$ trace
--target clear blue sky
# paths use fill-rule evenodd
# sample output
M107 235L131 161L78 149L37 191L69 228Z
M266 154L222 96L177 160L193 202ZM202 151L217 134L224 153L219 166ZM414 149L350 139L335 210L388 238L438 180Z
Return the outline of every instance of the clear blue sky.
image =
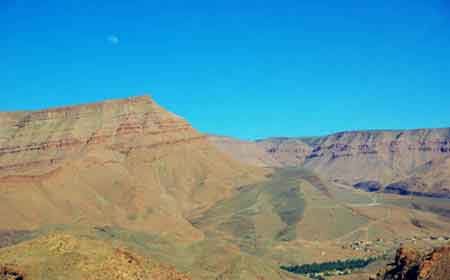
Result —
M162 105L187 119L201 131L252 139L270 136L296 136L319 135L337 131L359 129L436 127L450 126L450 2L446 0L394 0L390 1L332 0L303 1L299 0L256 1L252 0L188 0L184 1L156 0L99 1L93 0L0 0L0 111L36 109L139 95L149 92Z

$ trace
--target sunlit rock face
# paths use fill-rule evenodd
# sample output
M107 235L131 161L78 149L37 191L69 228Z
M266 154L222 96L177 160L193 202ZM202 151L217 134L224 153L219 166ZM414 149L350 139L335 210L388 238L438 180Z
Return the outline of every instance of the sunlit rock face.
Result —
M140 97L72 107L67 107L31 112L5 113L0 114L0 164L0 171L4 174L11 174L30 173L30 169L37 169L35 173L40 173L44 170L51 170L59 166L66 159L86 155L92 150L100 147L106 150L126 155L134 149L145 148L155 148L166 145L183 143L197 140L202 138L186 121L165 111L153 102L150 97Z
M174 236L181 239L201 239L203 235L186 220L188 216L207 208L218 200L227 196L235 186L258 180L261 173L259 169L241 166L209 144L206 138L183 119L161 108L147 96L84 105L51 109L39 111L0 113L0 213L10 213L0 217L2 228L28 229L47 224L70 223L111 224L138 230L145 230Z

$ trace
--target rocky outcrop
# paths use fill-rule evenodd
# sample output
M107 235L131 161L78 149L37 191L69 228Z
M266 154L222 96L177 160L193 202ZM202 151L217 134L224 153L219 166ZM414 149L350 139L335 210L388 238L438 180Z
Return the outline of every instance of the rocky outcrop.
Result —
M439 280L450 279L450 245L435 249L429 253L424 253L412 248L400 248L397 252L394 263L390 265L390 267L384 271L379 273L378 279L383 280Z
M17 266L13 265L0 265L0 280L23 280L28 279L25 277L25 273L22 270L22 269Z

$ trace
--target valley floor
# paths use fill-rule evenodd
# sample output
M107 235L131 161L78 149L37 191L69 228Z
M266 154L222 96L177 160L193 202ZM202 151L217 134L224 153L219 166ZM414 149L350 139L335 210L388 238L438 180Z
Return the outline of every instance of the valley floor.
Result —
M347 186L330 183L305 169L277 169L265 182L241 187L228 198L218 202L206 211L188 218L195 228L204 233L205 238L199 241L183 242L152 234L121 229L110 225L104 226L69 225L49 226L33 231L0 231L0 265L15 265L28 276L24 279L42 279L51 280L72 273L70 279L108 279L94 265L105 268L110 264L125 271L127 276L113 276L117 279L142 279L140 275L160 275L174 278L149 278L156 279L297 279L302 277L280 270L280 265L293 265L387 255L392 254L399 245L407 243L419 247L432 246L447 242L450 231L450 219L446 214L450 209L449 202L433 198L407 197L384 194L374 194L355 190ZM128 258L119 252L129 252L140 262L126 264ZM352 279L350 275L329 279ZM56 251L61 258L51 258Z

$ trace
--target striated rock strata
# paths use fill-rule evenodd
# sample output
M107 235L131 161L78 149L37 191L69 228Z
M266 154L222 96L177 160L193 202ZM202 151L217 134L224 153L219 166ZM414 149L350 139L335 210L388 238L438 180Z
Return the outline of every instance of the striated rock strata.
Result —
M222 137L210 137L213 143L236 159L246 163L262 166L302 166L318 173L332 180L365 189L384 189L387 185L394 184L388 187L387 192L443 197L450 197L450 127L441 129L429 129L386 131L358 131L338 133L323 137L309 138L275 138L250 142L240 141Z
M48 224L78 223L85 224L109 224L137 230L144 230L183 239L202 239L202 234L187 221L186 217L207 208L215 202L227 196L235 186L259 180L261 173L258 169L242 166L220 152L183 119L161 108L148 96L128 99L107 101L99 103L27 112L0 113L0 213L9 213L0 217L0 223L3 229L31 229Z
M350 183L354 183L371 180L386 184L407 176L428 162L434 160L439 160L450 156L450 129L422 129L418 130L396 131L362 131L338 133L318 139L312 143L313 150L305 162L305 166L322 173L334 179L338 179Z

